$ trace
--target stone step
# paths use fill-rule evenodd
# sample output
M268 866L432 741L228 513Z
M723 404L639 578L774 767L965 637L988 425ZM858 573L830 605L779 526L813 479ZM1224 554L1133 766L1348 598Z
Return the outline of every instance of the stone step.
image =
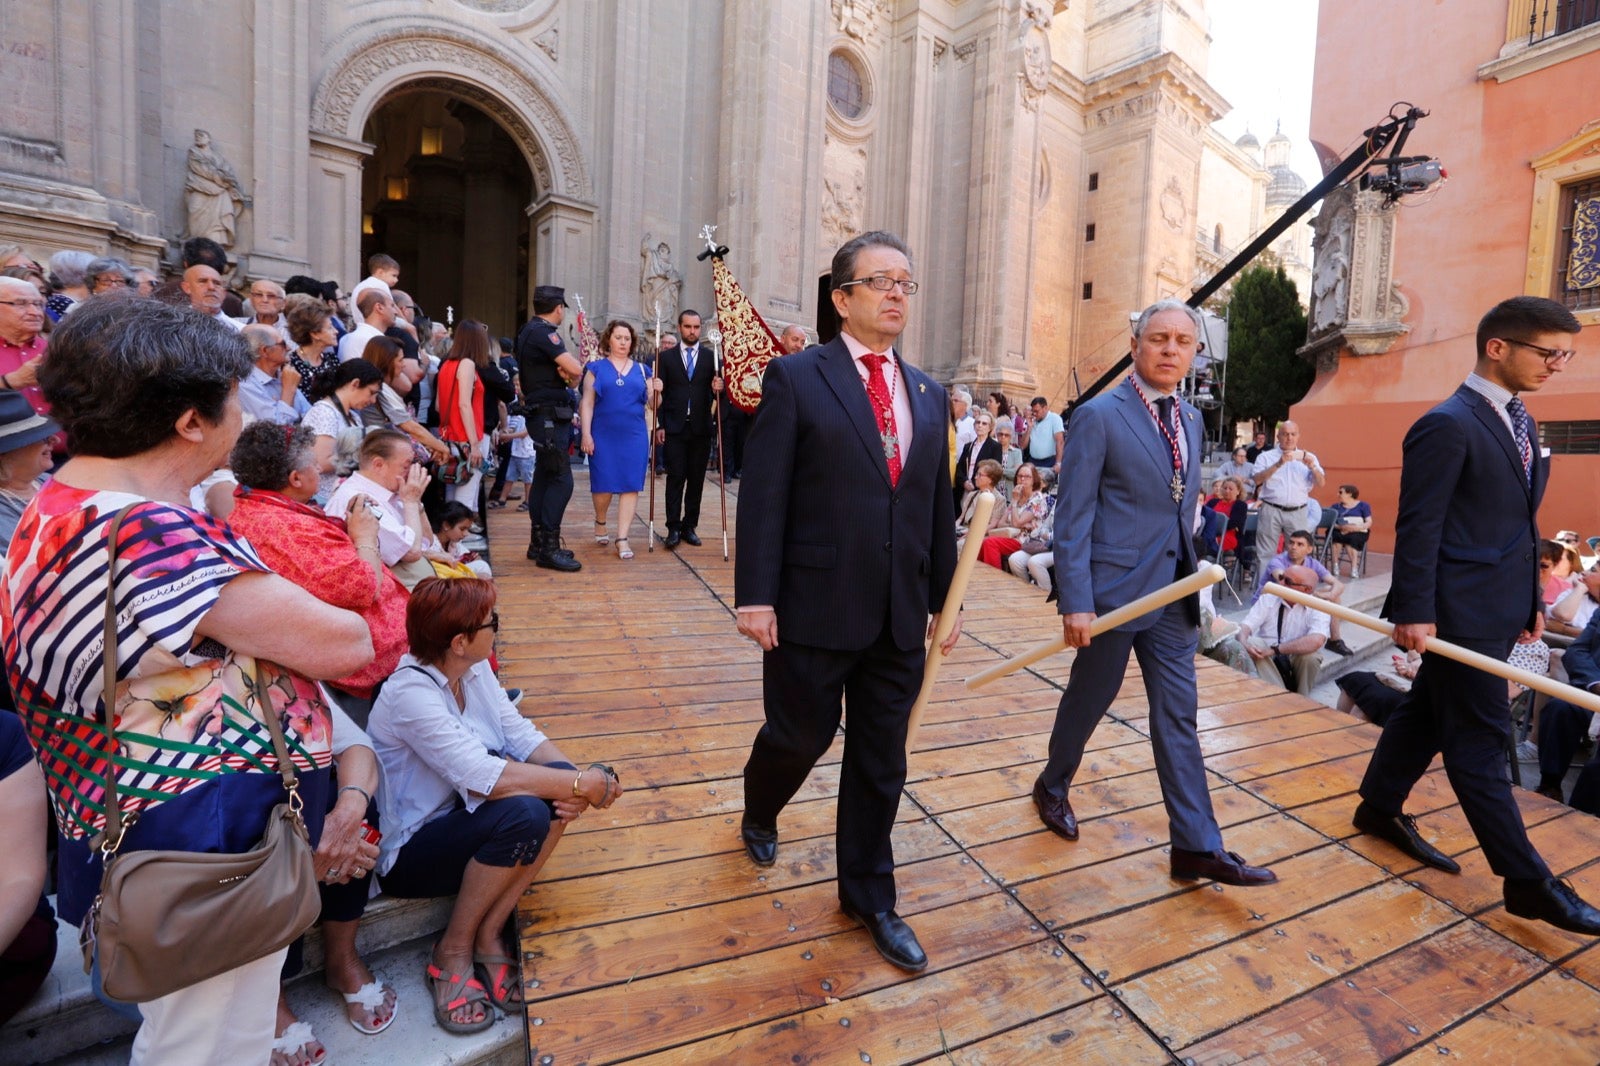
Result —
M77 928L58 920L58 948L53 968L35 998L0 1028L0 1062L26 1064L65 1059L109 1040L126 1039L137 1025L105 1007L93 994L88 977L82 971ZM370 902L358 933L358 949L367 960L390 948L418 941L429 943L447 922L452 899L402 900L379 897ZM319 990L323 956L320 928L313 928L307 935L304 967L298 983L311 979Z
M368 1036L349 1026L342 999L324 987L318 974L303 974L288 985L288 1000L298 1019L308 1024L327 1049L327 1063L343 1066L518 1066L526 1062L528 1051L525 1017L520 1011L509 1015L497 1012L495 1025L480 1033L469 1035L446 1034L435 1022L424 974L434 936L430 934L364 956L376 976L394 986L398 997L395 1020L383 1033ZM133 1042L131 1031L109 1042L81 1049L53 1061L49 1066L126 1066Z

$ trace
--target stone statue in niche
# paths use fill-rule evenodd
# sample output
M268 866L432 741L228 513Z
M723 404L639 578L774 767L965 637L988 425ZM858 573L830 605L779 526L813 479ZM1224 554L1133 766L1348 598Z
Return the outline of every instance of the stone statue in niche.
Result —
M193 143L187 152L187 174L185 182L185 198L187 213L187 237L207 237L230 250L235 244L237 214L251 202L244 194L232 166L212 146L210 134L205 129L195 129Z
M1310 334L1314 336L1343 325L1348 317L1348 298L1354 218L1347 198L1330 197L1324 210L1314 224L1314 266L1311 287Z
M641 243L641 315L647 323L659 318L663 322L676 322L683 281L681 273L674 267L670 246L664 241L657 242L648 232Z

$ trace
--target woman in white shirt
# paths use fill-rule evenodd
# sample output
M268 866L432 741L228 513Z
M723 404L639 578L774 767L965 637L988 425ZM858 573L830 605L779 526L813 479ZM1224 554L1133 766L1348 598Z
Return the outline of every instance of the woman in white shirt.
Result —
M498 628L494 584L485 580L428 578L413 588L406 615L410 650L378 696L367 728L383 769L382 822L384 834L378 868L383 892L401 898L457 897L449 923L433 951L427 973L439 1026L452 1033L478 1032L494 1023L491 1004L510 1013L522 1010L523 997L515 948L502 943L502 930L520 898L549 857L566 824L591 806L607 808L623 791L613 771L599 765L580 771L510 703L488 663Z

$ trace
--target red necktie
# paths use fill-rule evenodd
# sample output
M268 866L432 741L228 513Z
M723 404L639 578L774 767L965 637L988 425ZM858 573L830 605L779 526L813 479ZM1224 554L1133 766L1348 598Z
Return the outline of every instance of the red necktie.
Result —
M888 361L888 356L877 353L866 353L861 357L869 371L866 388L873 407L886 459L891 486L897 485L902 466L892 400L882 366Z

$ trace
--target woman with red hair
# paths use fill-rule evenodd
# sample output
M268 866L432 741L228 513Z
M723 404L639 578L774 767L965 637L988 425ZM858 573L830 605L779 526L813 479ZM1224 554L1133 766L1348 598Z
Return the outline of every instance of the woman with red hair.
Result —
M509 701L488 663L499 624L494 584L477 578L425 579L412 590L405 621L411 650L378 695L368 729L385 775L381 809L384 834L378 868L383 892L399 898L457 897L448 924L426 968L439 1026L452 1033L476 1033L494 1024L490 1004L510 1013L522 1010L521 967L501 935L517 901L537 876L567 824L591 806L606 808L622 794L615 773L598 764L581 771Z

